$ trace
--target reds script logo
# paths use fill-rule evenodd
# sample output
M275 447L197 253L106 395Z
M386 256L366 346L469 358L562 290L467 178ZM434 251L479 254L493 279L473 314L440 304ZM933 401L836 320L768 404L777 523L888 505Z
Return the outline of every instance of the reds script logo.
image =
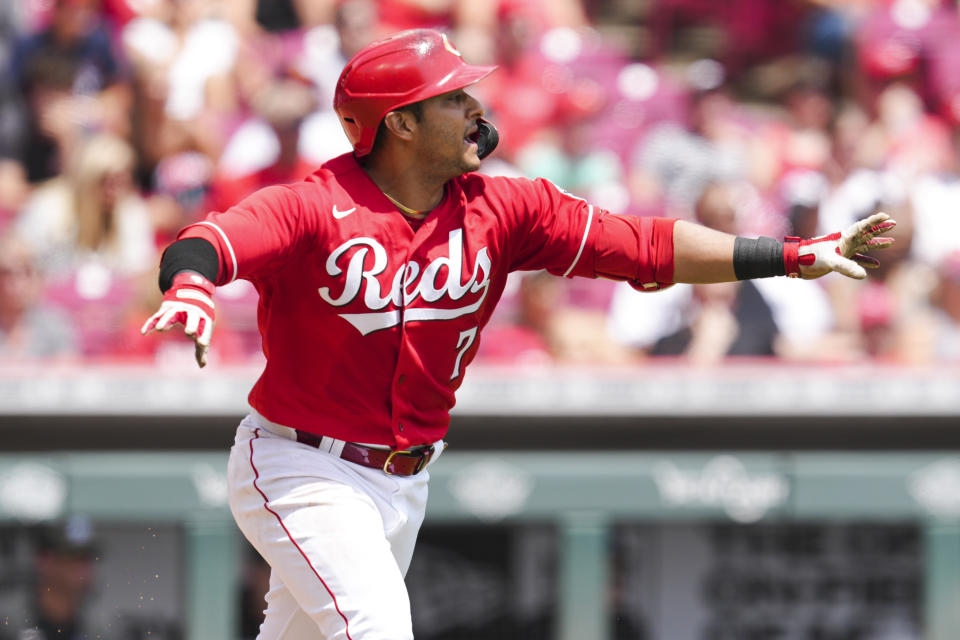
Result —
M395 271L390 290L382 297L378 276L388 268L387 253L383 246L373 238L359 237L348 240L331 252L325 264L326 272L335 278L345 273L339 262L349 249L359 247L347 262L344 288L338 297L332 297L330 287L322 287L317 290L323 300L335 307L346 306L356 299L365 283L362 300L371 313L346 313L337 315L350 323L364 335L398 325L401 320L399 307L407 307L419 297L430 304L446 296L456 302L469 294L481 293L473 303L454 308L438 308L418 307L405 309L403 321L448 320L476 312L486 297L491 274L491 261L486 247L481 248L476 255L472 276L468 282L462 283L463 231L459 229L449 232L449 257L438 257L421 270L420 264L412 260ZM440 268L447 266L445 279L438 285L437 281ZM365 269L369 252L373 254L372 265ZM377 311L391 305L398 308L386 311Z

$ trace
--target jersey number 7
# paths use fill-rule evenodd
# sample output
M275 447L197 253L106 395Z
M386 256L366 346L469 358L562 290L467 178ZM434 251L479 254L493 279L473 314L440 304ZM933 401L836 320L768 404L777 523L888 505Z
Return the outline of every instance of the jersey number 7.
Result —
M457 345L457 355L453 371L450 378L452 380L460 376L462 359L467 350L471 347L475 340L478 332L478 327L473 327L463 331L459 335Z

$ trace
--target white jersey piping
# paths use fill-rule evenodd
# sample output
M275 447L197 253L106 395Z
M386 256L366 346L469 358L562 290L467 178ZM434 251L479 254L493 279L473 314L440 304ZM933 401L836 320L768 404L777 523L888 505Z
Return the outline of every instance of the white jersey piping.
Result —
M195 224L202 225L208 225L218 232L226 246L229 252L232 264L232 275L228 283L236 280L238 268L236 256L233 247L224 231L217 224L207 221L202 221Z
M592 221L594 208L593 205L588 205L588 218L585 229L579 249L573 261L567 271L563 275L563 277L568 277L578 262L585 247Z

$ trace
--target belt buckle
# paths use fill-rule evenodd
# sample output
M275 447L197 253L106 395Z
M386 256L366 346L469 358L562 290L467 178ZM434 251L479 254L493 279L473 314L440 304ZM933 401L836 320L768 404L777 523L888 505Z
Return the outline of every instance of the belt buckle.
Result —
M383 472L388 475L397 475L388 470L395 456L402 455L412 457L418 455L418 451L411 449L401 450L391 451L388 455L382 468ZM415 448L420 450L418 463L410 475L415 475L420 472L424 468L429 457L427 453L432 453L433 449L432 445L425 445L427 446Z

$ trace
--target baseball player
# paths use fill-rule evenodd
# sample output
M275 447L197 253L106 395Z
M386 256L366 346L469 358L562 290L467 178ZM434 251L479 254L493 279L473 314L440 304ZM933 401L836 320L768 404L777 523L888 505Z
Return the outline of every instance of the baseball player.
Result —
M250 414L240 423L228 462L229 504L241 531L273 568L261 639L406 640L413 637L409 602L403 581L425 510L429 466L441 454L455 395L511 271L545 269L558 276L603 277L626 281L642 290L656 290L675 282L704 283L782 275L816 278L833 271L859 279L877 262L860 252L888 246L893 240L878 236L895 225L884 213L868 217L844 232L812 239L739 238L673 219L624 217L604 211L544 180L487 177L475 172L497 142L496 129L483 119L483 108L465 89L495 69L467 64L443 32L413 29L368 45L346 64L337 86L334 105L354 151L329 161L302 183L264 188L229 209L183 229L161 259L159 279L164 296L160 309L143 325L143 334L180 324L195 344L197 364L204 366L215 322L214 289L238 278L248 279L259 291L258 321L267 364L249 395Z

